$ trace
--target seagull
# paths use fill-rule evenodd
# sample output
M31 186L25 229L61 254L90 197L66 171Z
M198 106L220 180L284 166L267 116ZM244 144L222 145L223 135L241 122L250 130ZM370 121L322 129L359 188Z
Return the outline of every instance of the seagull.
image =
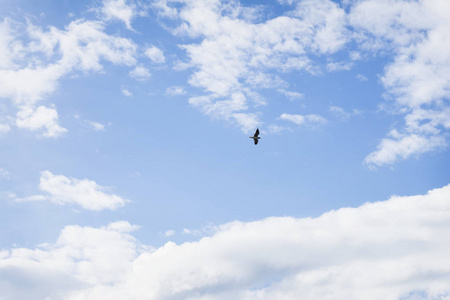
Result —
M261 138L257 135L259 135L259 129L257 128L255 133L253 137L248 137L251 138L254 140L254 144L256 145L258 144L258 140Z

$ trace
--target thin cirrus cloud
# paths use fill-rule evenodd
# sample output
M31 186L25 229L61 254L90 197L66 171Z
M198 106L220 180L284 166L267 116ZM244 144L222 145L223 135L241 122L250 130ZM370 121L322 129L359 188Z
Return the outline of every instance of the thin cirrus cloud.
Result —
M356 208L344 208L328 212L316 218L273 217L251 222L232 222L216 227L210 236L178 245L171 241L156 249L143 245L131 235L136 227L124 221L113 223L101 228L74 226L66 226L55 243L41 245L35 249L15 248L0 252L0 277L10 278L2 293L7 299L19 298L24 300L42 298L81 300L100 299L213 299L217 300L226 299L366 299L370 300L427 299L445 299L449 296L450 264L448 258L450 247L450 185L429 191L426 195L406 196L394 196L386 201L368 203ZM26 281L28 289L22 288Z
M298 125L318 125L327 123L327 121L324 117L314 114L303 115L297 114L289 114L283 113L280 117L280 119L289 121L294 123Z
M63 175L55 175L49 171L42 171L40 178L39 189L45 194L41 195L35 195L23 198L18 198L15 200L20 202L35 201L42 201L47 200L60 205L75 204L87 210L99 211L106 209L114 210L125 205L129 200L123 198L119 196L109 193L109 189L96 183L97 182L87 179L82 179L70 178Z

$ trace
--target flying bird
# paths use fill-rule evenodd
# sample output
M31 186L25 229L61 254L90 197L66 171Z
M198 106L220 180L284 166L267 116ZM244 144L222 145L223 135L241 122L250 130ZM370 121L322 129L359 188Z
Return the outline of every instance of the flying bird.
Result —
M254 140L254 144L257 145L258 143L259 138L260 140L259 133L259 129L257 128L255 133L253 137L248 137L251 138Z

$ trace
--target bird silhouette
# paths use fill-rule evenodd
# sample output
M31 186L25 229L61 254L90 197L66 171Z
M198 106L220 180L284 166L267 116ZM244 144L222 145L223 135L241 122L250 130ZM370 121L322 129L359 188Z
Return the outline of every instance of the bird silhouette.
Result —
M254 144L257 145L258 143L259 138L260 140L259 133L259 129L257 128L255 133L253 137L248 137L251 138L254 140Z

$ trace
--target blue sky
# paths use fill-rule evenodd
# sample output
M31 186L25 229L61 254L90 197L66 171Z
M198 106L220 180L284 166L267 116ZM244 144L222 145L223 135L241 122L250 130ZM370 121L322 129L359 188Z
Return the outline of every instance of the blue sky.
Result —
M5 0L0 8L0 138L2 142L0 161L0 286L4 299L88 299L314 299L360 299L366 292L376 299L444 299L450 292L448 282L449 190L450 69L449 4L442 0L258 1L178 0L17 1ZM248 137L259 127L262 139L256 147ZM400 270L404 278L390 278L392 270Z

